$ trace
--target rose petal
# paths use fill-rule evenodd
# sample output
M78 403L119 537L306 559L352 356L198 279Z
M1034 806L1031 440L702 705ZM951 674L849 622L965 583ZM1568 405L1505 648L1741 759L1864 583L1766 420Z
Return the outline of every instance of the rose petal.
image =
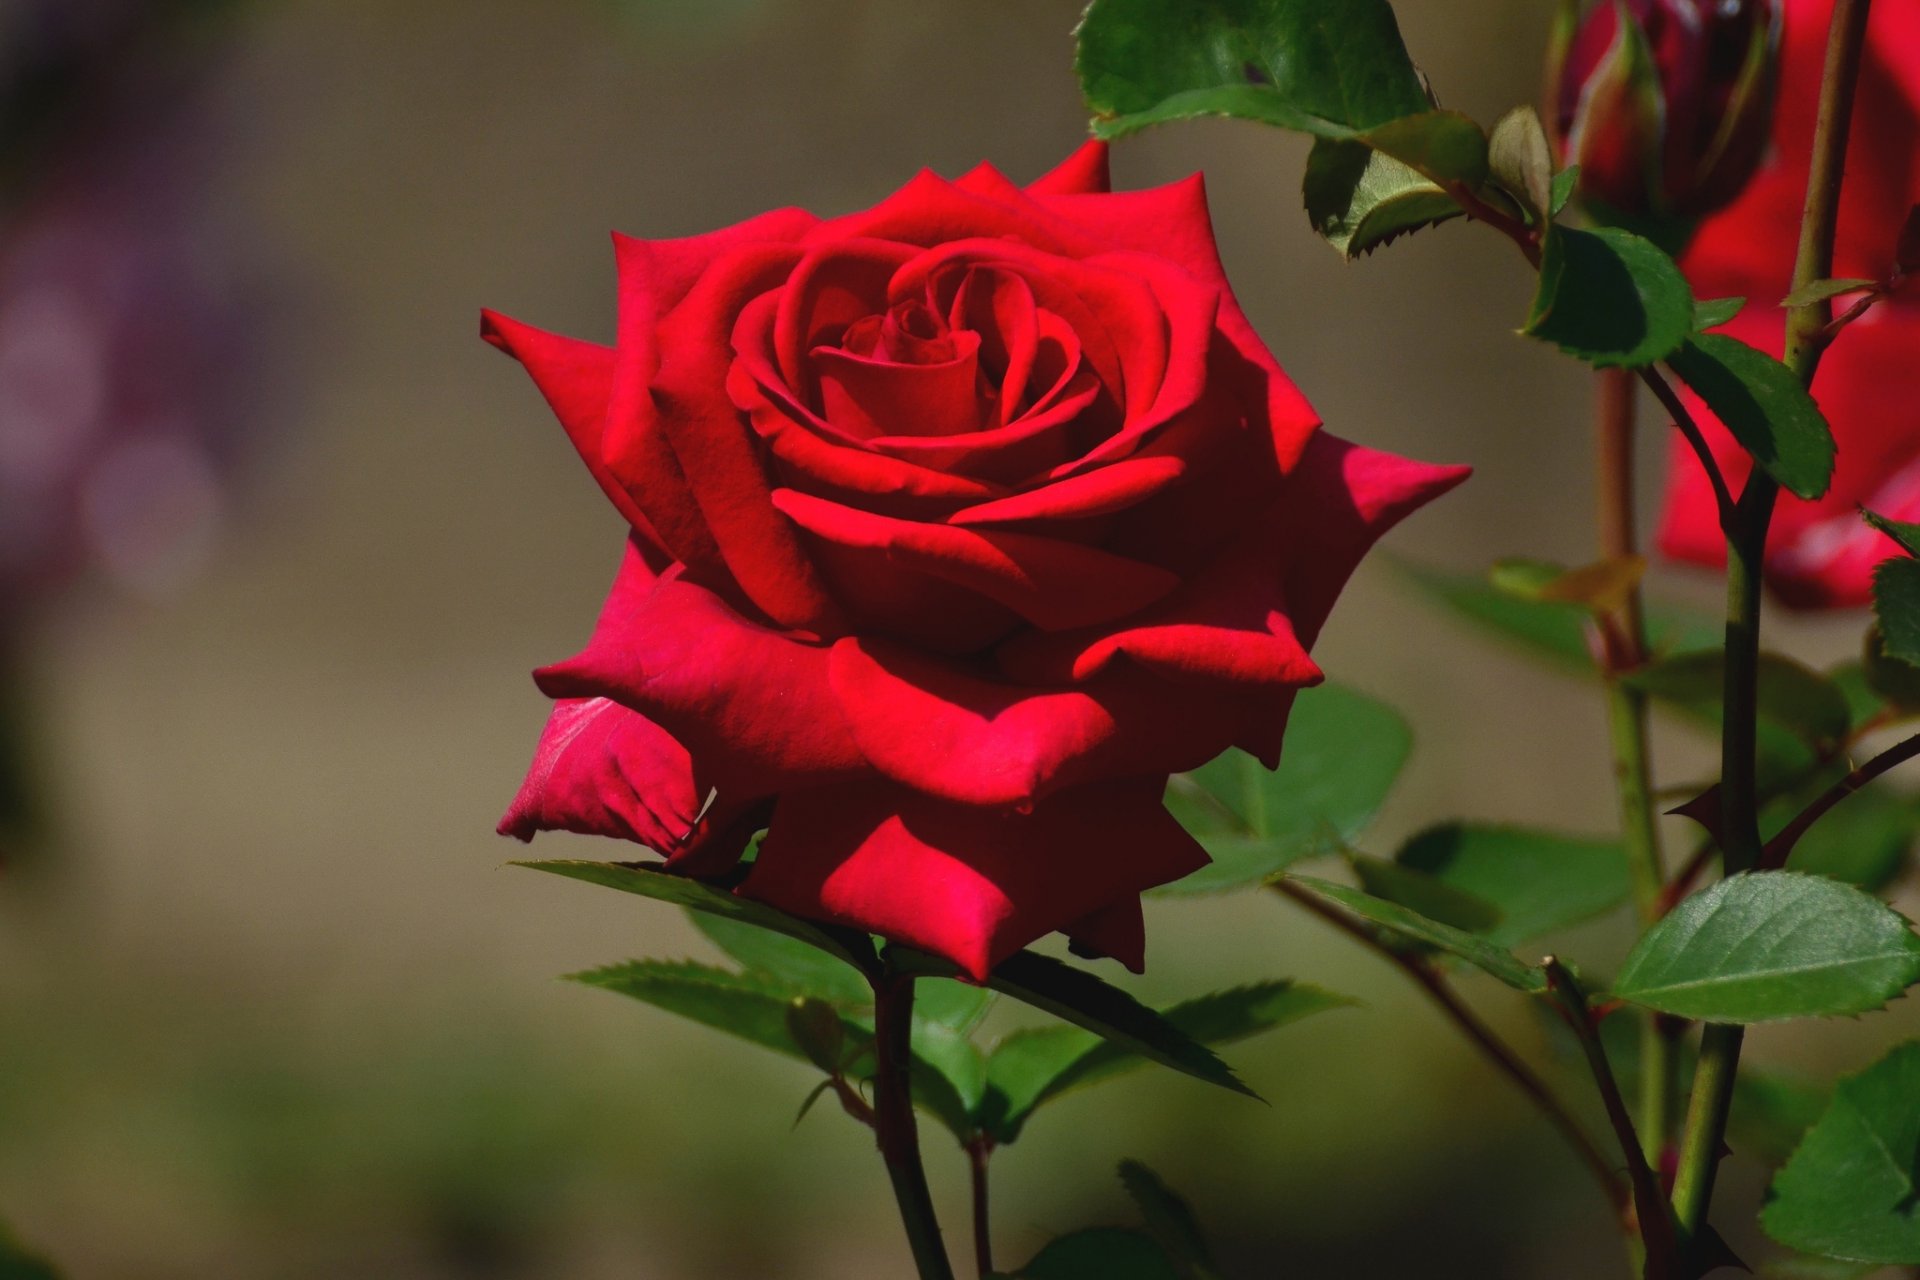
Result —
M810 358L819 383L823 416L841 428L863 436L948 436L979 431L984 406L978 393L980 336L966 331L953 336L954 357L938 363L909 364L864 357L831 347L814 348Z
M753 432L726 395L725 384L732 355L729 342L737 315L750 299L780 284L796 262L796 250L778 245L739 251L710 267L658 330L663 358L652 387L655 413L729 572L749 599L779 626L831 635L843 626L837 608L801 547L796 532L771 509L770 487Z
M1102 246L1078 227L1054 217L1017 187L1006 186L1014 198L983 193L947 180L924 169L900 189L871 209L823 222L806 234L808 244L827 244L853 238L865 238L934 247L964 238L1009 238L1032 246L1045 253L1078 255L1098 251ZM976 173L991 182L993 174L988 166Z
M775 506L807 532L849 551L860 551L980 595L1013 610L1046 631L1106 623L1137 611L1178 587L1178 578L1164 570L1083 545L1033 535L997 530L977 530L895 519L854 509L788 488L773 493Z
M680 303L705 271L722 256L759 244L791 242L819 220L803 211L782 208L730 227L693 237L647 241L616 235L614 240L619 279L619 315L617 353L599 462L649 520L659 540L675 557L688 564L709 568L721 565L719 549L684 478L653 405L651 387L659 363L656 329L661 319Z
M1125 510L1182 479L1187 473L1187 461L1177 456L1127 458L1111 465L1021 493L988 501L962 510L949 517L949 524L965 527L1078 520Z
M628 840L662 855L673 870L692 875L721 875L736 865L753 833L763 827L769 807L763 802L704 802L687 752L663 730L636 713L605 698L557 702L543 733L527 778L497 830L526 842L539 832L556 830Z
M1319 673L1307 653L1346 580L1370 546L1400 519L1466 478L1468 468L1432 466L1362 448L1323 432L1315 436L1288 479L1272 514L1251 522L1252 531L1237 546L1140 619L1120 629L1020 635L999 648L1000 667L1021 683L1049 684L1089 679L1121 655L1172 676L1271 686L1312 684Z
M1111 958L1137 974L1145 971L1145 922L1141 901L1135 897L1105 907L1062 929L1069 938L1074 953L1093 958Z
M578 656L535 673L540 688L553 698L610 698L652 719L687 748L727 802L858 775L867 768L841 717L827 679L828 651L745 620L714 593L674 573L653 582L639 551L631 545L588 647Z
M994 412L995 425L1003 426L1019 417L1028 404L1028 386L1041 338L1040 315L1030 287L1017 275L997 270L968 268L955 294L947 323L952 331L970 331L980 338L979 360L983 369L997 371ZM1054 318L1062 339L1072 344L1071 358L1062 365L1078 365L1078 343L1063 323ZM1061 368L1062 378L1071 374L1072 367Z
M657 542L659 537L634 500L604 464L602 447L608 400L613 377L615 349L571 339L529 326L490 310L482 310L482 338L517 360L525 367L567 433L592 476L628 522Z
M1086 786L1054 797L1027 815L946 804L890 784L859 784L783 796L741 894L795 914L874 932L945 957L982 982L996 964L1047 933L1067 927L1205 865L1208 858L1161 806L1164 778ZM1096 863L1082 855L1087 849L1100 852Z
M916 254L915 248L885 240L851 237L814 245L796 262L779 288L770 344L783 381L805 404L819 404L810 353L821 344L838 343L846 329L860 319L888 311L888 283L899 268Z
M966 804L1025 807L1060 789L1104 778L1178 772L1197 767L1233 744L1244 729L1245 694L1167 682L1136 667L1119 666L1082 685L1039 690L991 680L958 663L940 660L901 646L869 638L841 640L833 649L830 681L861 751L881 773L927 794Z
M1102 193L1110 191L1108 143L1097 140L1084 141L1067 159L1027 187L1028 194L1038 196Z
M1265 406L1262 427L1271 432L1278 467L1289 470L1319 424L1318 415L1280 368L1236 301L1218 253L1203 177L1197 173L1188 179L1158 187L1103 195L1044 194L1039 203L1100 238L1113 248L1131 250L1176 262L1195 278L1220 290L1217 327L1246 363L1239 385L1250 408Z

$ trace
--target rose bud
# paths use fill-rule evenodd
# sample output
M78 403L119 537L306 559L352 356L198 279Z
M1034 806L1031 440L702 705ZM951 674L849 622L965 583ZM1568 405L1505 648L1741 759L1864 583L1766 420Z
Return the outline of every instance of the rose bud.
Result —
M1763 157L1773 107L1781 20L1780 0L1603 0L1569 24L1556 46L1549 78L1547 120L1563 163L1580 165L1579 194L1599 213L1638 219L1694 219L1735 199Z
M1348 576L1381 533L1464 476L1348 443L1324 432L1228 290L1199 180L1138 192L1110 193L1104 146L1092 144L1026 188L985 165L954 182L926 172L872 209L827 221L789 208L687 240L619 240L620 316L613 347L563 338L490 314L485 334L525 365L630 531L625 558L586 650L535 677L557 706L502 831L524 839L553 828L628 839L664 854L672 871L737 884L735 892L793 914L884 936L948 958L974 979L1050 931L1138 970L1145 955L1140 893L1198 870L1208 857L1162 805L1168 779L1238 745L1273 768L1295 694L1322 679L1311 649ZM743 848L764 827L756 859L741 877Z

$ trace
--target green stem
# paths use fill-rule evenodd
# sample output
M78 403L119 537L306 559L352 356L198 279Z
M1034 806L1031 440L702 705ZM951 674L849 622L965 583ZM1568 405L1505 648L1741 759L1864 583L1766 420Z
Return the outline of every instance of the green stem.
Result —
M1570 971L1551 955L1542 961L1547 973L1549 991L1576 1037L1589 1066L1606 1113L1626 1161L1638 1238L1646 1256L1643 1274L1647 1280L1679 1280L1679 1249L1665 1197L1636 1130L1599 1038L1589 1001Z
M964 1145L970 1164L973 1236L977 1270L982 1280L986 1280L994 1274L991 1239L989 1189L989 1163L994 1147L993 1140L980 1134Z
M1737 504L1728 534L1728 591L1721 789L1723 863L1729 875L1759 866L1763 850L1758 824L1755 746L1762 559L1778 486L1757 468ZM1801 232L1792 284L1794 290L1830 274L1848 137L1871 0L1836 0L1832 15ZM1710 1025L1704 1033L1674 1186L1673 1203L1682 1230L1691 1238L1704 1227L1712 1196L1743 1039L1742 1028ZM1785 363L1810 386L1832 315L1829 301L1793 309L1788 318Z
M921 1280L954 1280L921 1159L910 1083L912 1013L914 1000L914 978L888 974L874 980L876 1062L874 1116L879 1146L893 1187L899 1211Z
M1611 623L1605 687L1620 823L1636 907L1643 927L1649 927L1659 919L1666 876L1653 800L1648 747L1648 704L1646 696L1616 677L1643 664L1646 657L1645 623L1640 593L1636 585ZM1609 561L1637 555L1634 488L1635 374L1627 369L1604 369L1596 374L1597 522L1601 554ZM1658 1165L1668 1139L1677 1080L1676 1041L1660 1017L1648 1011L1641 1021L1641 1064L1639 1078L1639 1133L1646 1159Z
M1419 956L1399 948L1368 926L1282 878L1270 886L1324 921L1373 949L1413 980L1448 1019L1505 1077L1544 1114L1576 1153L1610 1203L1618 1209L1626 1205L1614 1168L1580 1124L1533 1069L1459 998L1444 976Z

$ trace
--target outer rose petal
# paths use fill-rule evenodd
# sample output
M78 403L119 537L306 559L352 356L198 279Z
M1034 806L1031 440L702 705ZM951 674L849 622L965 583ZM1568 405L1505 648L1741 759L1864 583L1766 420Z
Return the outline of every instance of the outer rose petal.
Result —
M1118 665L1085 685L1039 690L984 679L959 664L930 658L886 642L844 639L834 647L829 677L862 752L882 773L921 792L966 804L1027 807L1061 789L1101 779L1178 772L1200 766L1234 742L1241 732L1249 699L1244 694L1171 683L1131 665Z
M681 561L710 569L720 564L719 551L672 451L652 399L652 382L660 364L656 331L661 319L683 300L701 275L721 256L753 245L789 242L819 221L802 210L775 210L727 228L689 238L647 241L616 235L614 241L619 278L618 356L609 399L601 462L646 514L663 545Z
M535 673L540 689L556 698L608 697L638 711L667 730L699 760L700 772L730 802L867 773L867 766L847 730L827 682L828 651L745 620L712 592L673 574L654 582L638 550L631 545L589 646L577 657Z
M778 625L829 635L842 627L836 605L819 580L793 529L771 506L769 483L754 434L726 394L725 385L732 354L729 342L736 316L752 297L777 286L799 258L792 246L777 245L743 250L710 268L658 330L664 356L653 380L653 408L731 575L749 599Z
M1469 468L1433 466L1363 448L1323 432L1315 435L1288 479L1272 516L1252 522L1253 530L1236 548L1148 613L1120 628L1046 635L1027 632L1000 647L1000 666L1018 681L1042 684L1088 680L1123 655L1165 675L1271 686L1312 684L1318 674L1307 654L1343 586L1367 550L1402 518L1464 480Z
M670 735L635 712L603 698L557 702L543 733L525 782L497 830L526 842L540 831L558 830L630 840L663 855L672 868L692 874L719 874L736 864L753 832L763 824L758 805L718 801L706 805L687 752Z
M604 698L562 700L555 705L522 788L499 825L500 832L526 841L540 830L563 830L630 840L665 854L673 852L692 831L699 808L691 761L685 749L666 732L634 712Z
M948 958L978 982L998 963L1044 934L1073 924L1204 866L1208 858L1162 806L1163 777L1086 786L1059 794L1024 815L943 803L891 784L877 783L799 792L781 797L754 868L738 892L786 911L875 932ZM1124 948L1125 938L1101 929L1106 944ZM1144 957L1124 954L1115 957L1137 969Z
M1089 140L1083 144L1066 160L1028 186L1027 191L1033 195L1086 194L1110 192L1109 144L1096 140Z
M627 521L657 542L657 536L647 518L605 464L602 444L616 355L614 349L549 333L483 308L481 333L484 340L521 362L535 382L596 481Z

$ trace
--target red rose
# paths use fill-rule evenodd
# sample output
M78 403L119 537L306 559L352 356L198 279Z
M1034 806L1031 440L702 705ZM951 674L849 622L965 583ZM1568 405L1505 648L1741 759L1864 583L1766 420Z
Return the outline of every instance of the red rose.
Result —
M1895 548L1857 517L1861 504L1900 520L1920 520L1920 293L1910 284L1845 329L1824 356L1813 391L1833 429L1839 453L1831 491L1814 503L1782 495L1767 548L1766 577L1785 603L1801 607L1855 606L1869 599L1872 567ZM1789 290L1805 193L1831 0L1788 0L1782 86L1771 162L1737 203L1703 225L1683 264L1700 297L1746 296L1751 304L1724 331L1778 357L1784 346L1784 322L1777 305ZM1920 7L1882 4L1873 10L1850 140L1833 275L1881 280L1889 275L1903 221L1920 196ZM1713 566L1724 564L1725 550L1707 478L1682 441L1672 451L1672 476L1659 539L1669 556ZM1706 422L1720 466L1736 487L1746 475L1749 460L1691 395L1691 411Z
M1322 677L1307 652L1348 574L1382 531L1465 475L1365 450L1325 434L1232 300L1218 260L1200 181L1110 195L1104 148L1092 144L1024 191L984 165L955 183L926 172L872 210L829 221L788 209L683 241L618 240L620 316L615 348L556 337L489 314L485 335L525 363L634 536L588 649L535 677L559 703L502 831L524 838L553 827L634 839L694 876L732 870L752 832L768 831L737 891L788 911L893 937L950 958L974 976L1052 929L1138 969L1144 960L1139 893L1193 871L1207 859L1160 804L1167 778L1238 743L1273 765L1292 696Z

